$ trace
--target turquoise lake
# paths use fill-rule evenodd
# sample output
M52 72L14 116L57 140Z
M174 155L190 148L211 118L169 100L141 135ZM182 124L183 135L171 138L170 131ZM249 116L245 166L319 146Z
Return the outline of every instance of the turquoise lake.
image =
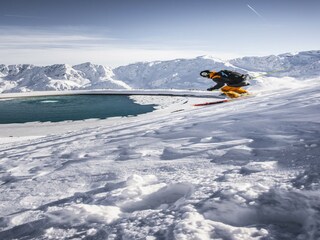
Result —
M97 119L104 119L112 117L137 115L153 111L155 106L154 104L146 105L141 105L136 103L127 96L123 95L74 95L70 96L35 97L21 98L0 101L0 124L15 123L22 123L39 121L40 122L56 122L68 120L80 120L96 118Z

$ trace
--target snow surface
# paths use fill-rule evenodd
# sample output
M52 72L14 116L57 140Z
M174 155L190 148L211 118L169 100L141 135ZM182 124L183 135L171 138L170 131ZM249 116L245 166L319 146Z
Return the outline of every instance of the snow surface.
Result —
M291 76L262 76L249 88L255 97L204 107L193 107L191 104L215 100L215 98L150 96L132 96L139 103L159 103L158 111L137 116L73 122L12 124L0 125L0 179L1 183L0 208L0 239L227 239L320 239L320 165L319 161L320 113L320 77L310 73L309 77L298 79Z

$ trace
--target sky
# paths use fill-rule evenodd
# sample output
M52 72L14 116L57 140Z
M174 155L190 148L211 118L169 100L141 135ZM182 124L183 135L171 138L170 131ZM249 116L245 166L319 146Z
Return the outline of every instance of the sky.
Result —
M114 67L142 61L169 60L179 58L189 58L205 55L209 55L224 59L247 56L259 56L320 49L320 0L173 0L24 0L11 0L1 2L0 15L0 64L18 64L25 63L39 65L46 65L58 63L76 64L89 61L93 63Z

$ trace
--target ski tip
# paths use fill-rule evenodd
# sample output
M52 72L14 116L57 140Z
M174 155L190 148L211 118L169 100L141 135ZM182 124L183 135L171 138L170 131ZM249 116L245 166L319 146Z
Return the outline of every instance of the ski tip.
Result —
M192 105L197 107L198 106L204 106L216 104L228 102L231 100L229 99L225 99L223 100L212 102L208 102L202 103L194 104Z

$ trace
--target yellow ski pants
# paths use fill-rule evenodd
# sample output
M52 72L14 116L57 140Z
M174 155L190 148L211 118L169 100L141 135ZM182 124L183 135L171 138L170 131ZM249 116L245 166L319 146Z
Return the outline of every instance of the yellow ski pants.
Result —
M227 97L234 98L240 97L243 94L248 94L248 92L244 89L240 87L235 87L225 86L220 89L223 93L227 95Z

